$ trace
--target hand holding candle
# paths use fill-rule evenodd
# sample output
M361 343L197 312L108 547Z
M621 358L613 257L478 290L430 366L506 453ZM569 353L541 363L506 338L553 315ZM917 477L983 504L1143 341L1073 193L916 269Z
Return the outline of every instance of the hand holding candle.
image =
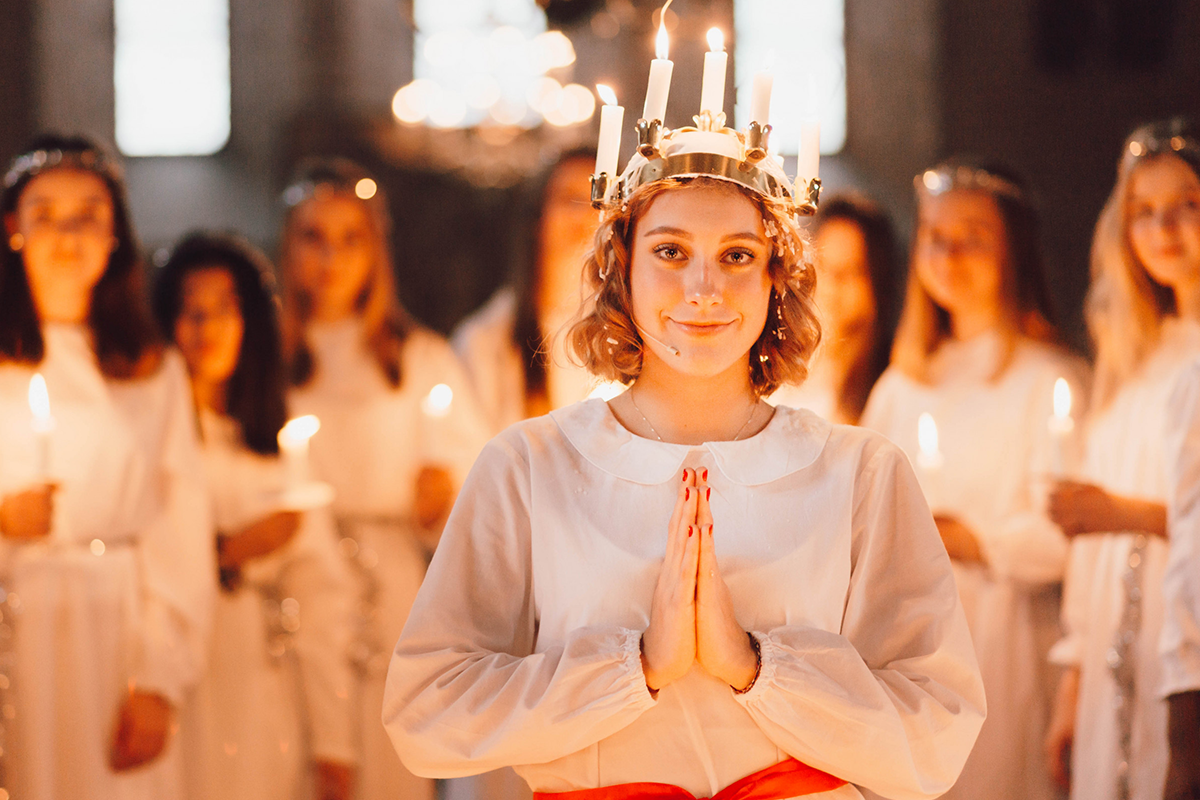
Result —
M1053 413L1047 423L1050 436L1050 447L1049 468L1052 476L1060 479L1066 477L1066 453L1069 439L1074 429L1074 421L1071 416L1072 398L1069 383L1061 377L1056 380L1053 391Z

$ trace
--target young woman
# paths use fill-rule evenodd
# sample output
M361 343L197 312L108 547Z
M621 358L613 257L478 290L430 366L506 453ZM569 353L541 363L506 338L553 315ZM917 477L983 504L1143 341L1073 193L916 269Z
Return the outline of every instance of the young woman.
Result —
M118 167L106 154L84 139L43 136L10 165L0 202L6 231L0 278L0 585L7 597L3 622L12 637L0 641L0 685L16 717L4 720L4 790L18 798L178 798L184 796L178 753L170 738L187 691L200 675L215 581L207 504L184 367L177 354L164 349L143 298L141 265ZM30 413L43 378L52 422Z
M285 380L270 264L247 244L229 237L195 233L180 242L159 274L154 296L156 316L186 359L201 429L205 464L217 529L216 548L223 590L217 604L207 673L191 697L185 733L190 735L189 778L193 798L293 799L308 795L308 759L314 762L317 800L349 800L354 753L351 729L349 643L352 585L338 554L332 518L326 510L298 511L286 496L287 478L279 457L278 434L285 421Z
M580 265L591 243L597 224L597 214L590 204L588 182L595 156L576 151L567 154L548 171L542 188L534 256L531 266L457 327L450 341L466 368L479 401L495 434L519 421L586 398L596 389L596 378L568 360L561 334L581 302Z
M917 177L919 208L907 294L893 353L893 362L875 387L861 422L896 441L917 465L941 458L942 463L919 471L954 571L987 688L989 717L958 783L948 796L958 798L1053 798L1055 790L1041 751L1052 702L1054 678L1045 658L1058 633L1060 587L1067 551L1066 538L1043 512L1048 475L1071 466L1074 441L1055 440L1049 429L1057 379L1067 378L1077 414L1082 405L1084 366L1056 345L1037 236L1037 220L1024 186L1005 170L953 159ZM919 433L921 415L931 414L939 436L938 452L922 455Z
M593 301L570 335L574 351L593 373L632 385L612 402L591 399L513 426L485 448L459 498L430 571L393 657L384 712L385 724L405 762L422 775L457 776L514 764L539 797L577 798L728 796L751 798L860 797L852 783L889 796L934 797L952 784L982 720L983 693L949 568L918 485L902 453L875 434L762 402L782 381L800 381L820 333L812 302L813 278L789 201L728 180L686 174L638 184L638 155L625 174L630 195L603 220L584 272ZM672 153L702 152L712 139L683 132L671 143ZM758 187L785 182L773 162L756 171Z
M1097 224L1092 253L1093 284L1088 297L1088 322L1096 347L1096 408L1089 425L1082 482L1060 484L1051 499L1051 515L1073 539L1064 603L1065 639L1055 647L1055 658L1069 668L1061 681L1056 723L1047 744L1052 762L1065 778L1068 747L1072 798L1160 798L1167 764L1166 704L1159 698L1161 669L1157 646L1163 618L1162 582L1168 552L1165 506L1167 487L1164 423L1168 398L1181 370L1200 353L1200 149L1194 132L1178 122L1153 124L1136 130L1125 144L1114 189Z
M872 388L886 367L891 351L894 323L893 302L899 282L895 235L889 218L875 203L858 195L843 195L823 201L815 221L814 241L818 279L815 299L822 318L823 343L808 379L800 386L783 386L769 399L772 404L807 408L834 422L857 424Z
M357 579L361 617L352 655L361 674L356 699L360 798L432 797L433 782L413 777L401 766L379 723L388 656L404 623L457 486L488 437L488 429L476 410L458 361L444 339L416 326L401 310L395 295L389 244L390 223L381 188L356 165L338 160L312 162L302 168L284 197L290 205L282 237L283 309L285 344L293 387L289 399L293 413L318 415L323 429L311 444L315 472L337 489L333 509L342 538L340 549L349 556Z

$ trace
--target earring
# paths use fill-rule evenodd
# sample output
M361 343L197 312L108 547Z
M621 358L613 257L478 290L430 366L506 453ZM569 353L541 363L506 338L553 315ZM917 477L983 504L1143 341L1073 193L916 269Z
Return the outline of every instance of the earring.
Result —
M24 247L24 238L22 234L18 232L11 235L9 239L9 247L12 252L19 252Z

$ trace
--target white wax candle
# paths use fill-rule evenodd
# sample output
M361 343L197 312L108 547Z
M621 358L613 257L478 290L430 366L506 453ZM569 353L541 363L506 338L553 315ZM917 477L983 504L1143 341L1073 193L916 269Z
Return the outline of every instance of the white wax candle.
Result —
M35 473L38 480L45 481L49 478L51 450L51 440L55 425L51 412L47 387L43 376L36 372L31 378L28 391L28 402L33 417L31 427L36 442Z
M714 115L723 112L725 83L728 55L724 50L724 34L717 28L711 28L707 36L711 51L705 53L700 113L707 111Z
M309 440L320 428L319 418L310 414L291 420L280 429L277 439L284 462L287 489L294 489L304 484L308 479Z
M940 501L938 488L941 470L944 462L939 445L939 435L936 423L932 415L926 411L918 417L918 442L919 450L917 458L918 476L929 506L935 510Z
M1060 377L1055 383L1053 393L1053 413L1048 422L1050 452L1049 467L1051 475L1056 478L1064 478L1066 471L1066 453L1070 437L1074 429L1074 421L1071 415L1072 398L1069 385L1065 379Z
M647 120L664 120L673 69L673 64L668 58L669 39L665 25L665 7L656 38L656 58L651 61L647 93L642 117Z
M615 93L608 86L598 85L597 91L605 102L601 109L600 127L595 170L596 176L605 173L612 179L616 178L622 131L624 109L617 104Z
M764 126L769 124L769 116L772 90L773 86L773 74L766 72L761 72L754 75L752 87L750 110L750 120Z
M820 146L820 127L818 122L810 121L801 124L801 135L798 159L797 184L800 190L812 179L819 177Z

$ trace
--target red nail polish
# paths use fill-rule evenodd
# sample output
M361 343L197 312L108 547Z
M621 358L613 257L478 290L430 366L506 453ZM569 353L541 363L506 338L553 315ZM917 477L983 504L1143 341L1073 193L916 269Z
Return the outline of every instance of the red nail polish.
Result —
M690 487L686 489L685 490L685 501L691 500L690 499Z
M682 483L686 483L688 479L687 472L686 468L683 472L681 481Z
M693 526L689 525L688 528L688 536L689 538L693 536L694 530Z
M703 480L707 481L708 475L708 471L706 467L703 471L702 476Z
M710 499L711 495L711 488L706 488L706 494L705 492L706 501Z
M709 536L711 537L713 533L713 526L714 525L710 524L707 527Z

